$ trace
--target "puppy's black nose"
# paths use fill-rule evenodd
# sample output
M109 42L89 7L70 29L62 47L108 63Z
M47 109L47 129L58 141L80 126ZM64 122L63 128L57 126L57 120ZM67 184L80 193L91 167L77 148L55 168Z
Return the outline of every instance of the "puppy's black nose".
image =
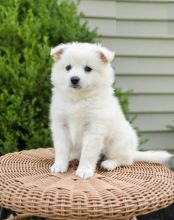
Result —
M80 80L80 78L76 76L72 76L74 77L71 77L71 82L73 85L77 85Z

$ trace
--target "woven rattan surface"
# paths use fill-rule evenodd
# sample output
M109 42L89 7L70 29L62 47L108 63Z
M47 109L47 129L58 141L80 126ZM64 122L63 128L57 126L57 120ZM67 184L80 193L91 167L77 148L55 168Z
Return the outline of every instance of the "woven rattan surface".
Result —
M77 166L77 162L72 162L67 173L59 174L49 173L49 168L53 163L54 153L53 149L39 149L35 150L25 151L10 154L0 157L0 205L4 207L9 208L20 213L27 213L31 215L44 217L52 219L85 219L116 219L114 220L128 219L131 217L151 212L167 206L174 202L174 173L164 166L156 164L141 163L137 163L133 165L119 168L112 172L108 172L97 168L97 172L94 177L88 180L83 180L75 176L75 169Z

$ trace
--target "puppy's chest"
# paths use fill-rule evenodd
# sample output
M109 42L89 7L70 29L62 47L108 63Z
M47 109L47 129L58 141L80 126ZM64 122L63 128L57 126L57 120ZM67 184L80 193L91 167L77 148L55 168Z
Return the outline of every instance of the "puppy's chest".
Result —
M82 142L83 134L84 134L86 125L84 119L83 121L72 119L71 119L67 121L69 132L70 137L73 147L80 148L81 144L82 146Z
M90 116L89 110L85 104L86 103L81 103L77 105L70 105L64 113L65 113L65 117L66 123L68 127L70 136L73 146L77 147L81 146L82 138L86 128L90 120Z

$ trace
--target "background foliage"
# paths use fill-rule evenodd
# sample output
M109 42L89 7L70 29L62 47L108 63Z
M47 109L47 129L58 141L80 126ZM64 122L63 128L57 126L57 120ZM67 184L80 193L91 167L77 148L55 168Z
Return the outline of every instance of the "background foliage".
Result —
M50 48L60 43L72 41L91 42L95 42L97 38L97 33L88 29L87 24L81 21L82 15L77 12L78 5L74 1L58 0L1 0L0 3L0 88L0 155L10 152L44 146L52 146L49 127L48 114L50 99L50 70L52 61L49 55ZM123 93L118 89L116 93L120 99L124 112L128 117L128 99L129 93Z
M0 3L0 87L0 154L4 154L8 152L38 147L39 146L51 146L51 142L48 119L48 113L50 98L50 82L49 78L51 62L49 55L51 47L63 42L76 41L86 41L91 42L95 41L97 35L95 31L90 31L85 23L81 23L81 19L82 15L78 15L77 10L77 4L70 1L44 0L1 0Z

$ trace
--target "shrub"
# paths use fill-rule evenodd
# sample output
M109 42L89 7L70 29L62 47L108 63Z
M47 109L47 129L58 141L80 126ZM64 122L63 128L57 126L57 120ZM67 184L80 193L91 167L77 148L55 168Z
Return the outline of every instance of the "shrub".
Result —
M0 81L0 110L1 108L0 121L1 126L0 133L0 155L9 152L33 148L40 146L51 146L51 142L48 118L48 113L50 98L50 82L49 78L51 63L51 59L49 55L51 47L63 42L76 41L87 42L94 42L97 36L96 31L89 31L87 24L81 22L81 16L77 12L77 4L71 1L43 0L1 0L0 5Z
M0 155L10 152L26 149L48 146L52 146L49 127L48 114L50 99L50 72L52 61L49 55L51 47L60 43L64 43L72 41L91 42L95 42L98 36L96 32L88 29L87 24L81 22L82 15L77 12L78 5L74 1L58 0L8 0L1 0L0 3L0 88L0 107L1 111L0 118ZM115 93L119 98L125 114L128 119L128 104L129 92L123 93L117 89Z
M131 93L131 91L128 91L124 92L119 88L115 88L114 93L115 96L118 97L120 103L123 111L126 118L130 121L129 114L129 97Z
M125 116L130 123L133 124L134 121L137 117L137 115L135 115L131 117L130 118L129 109L129 98L132 93L132 91L127 91L123 92L120 88L115 88L115 96L117 96L121 105L123 111ZM139 150L143 150L143 145L148 142L148 139L143 137L141 133L138 128L139 127L136 127L132 125L136 131L139 139Z

